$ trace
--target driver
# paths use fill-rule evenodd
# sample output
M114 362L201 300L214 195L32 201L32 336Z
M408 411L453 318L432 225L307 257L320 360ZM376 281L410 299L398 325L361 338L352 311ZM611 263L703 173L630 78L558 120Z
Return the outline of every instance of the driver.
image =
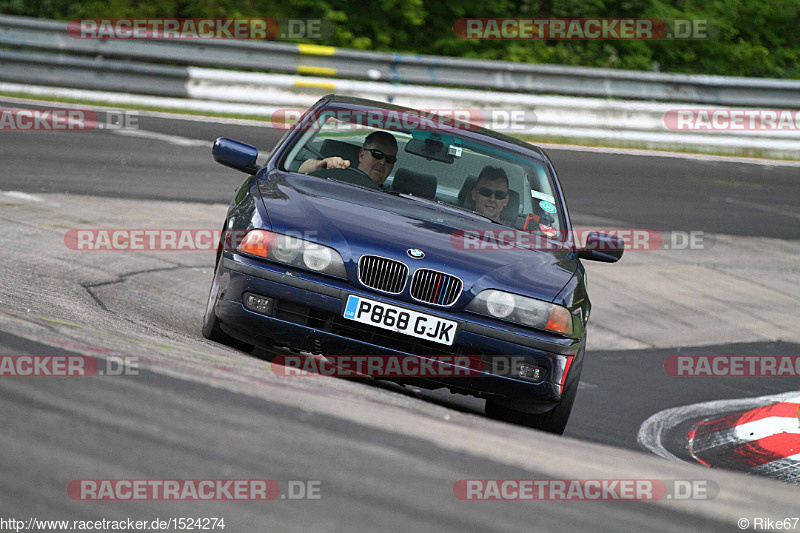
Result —
M372 181L379 185L383 184L390 173L397 158L397 141L390 133L383 131L375 131L367 136L359 153L359 163L357 169L367 174ZM347 169L350 165L350 161L337 156L333 156L321 160L313 159L308 159L299 167L298 172L307 174L322 169Z
M480 173L475 186L472 191L472 198L475 202L475 211L494 220L499 220L501 213L509 201L509 184L506 172L501 167L486 166Z

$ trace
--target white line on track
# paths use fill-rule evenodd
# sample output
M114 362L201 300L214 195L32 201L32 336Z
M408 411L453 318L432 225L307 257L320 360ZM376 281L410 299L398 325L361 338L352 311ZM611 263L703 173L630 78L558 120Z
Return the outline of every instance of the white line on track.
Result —
M18 191L1 191L4 195L23 200L34 202L43 202L44 200L34 195Z
M206 140L189 138L139 129L123 128L108 128L102 123L97 123L97 130L105 130L118 135L158 140L179 146L188 146L211 147L213 143ZM235 119L222 119L218 117L208 117L134 110L138 115L178 120L201 122L212 122L256 126L267 126L264 122ZM117 109L104 106L69 104L19 98L0 96L0 101L21 105L33 105L39 107L45 107L49 104L53 107L84 110L89 109L101 112L124 112L124 109Z
M116 130L107 130L116 134L128 137L133 137L150 139L162 141L171 144L179 146L194 146L211 148L214 144L208 140L195 139L145 130L131 129L120 129Z

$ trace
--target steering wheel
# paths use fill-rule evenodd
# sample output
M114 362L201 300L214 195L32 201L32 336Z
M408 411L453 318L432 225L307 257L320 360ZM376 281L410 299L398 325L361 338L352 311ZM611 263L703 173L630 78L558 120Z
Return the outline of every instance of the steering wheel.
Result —
M325 168L309 173L309 175L323 178L327 178L368 188L375 189L380 189L379 185L370 179L368 175L362 171L356 168L335 169L333 168Z

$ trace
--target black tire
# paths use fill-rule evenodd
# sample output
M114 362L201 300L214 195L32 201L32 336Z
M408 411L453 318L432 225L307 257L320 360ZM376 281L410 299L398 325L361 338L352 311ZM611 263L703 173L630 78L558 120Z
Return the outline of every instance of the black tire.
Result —
M568 376L566 386L560 402L552 409L544 413L527 413L514 410L491 400L486 400L485 412L487 416L508 422L560 435L565 431L577 393L581 370L580 366L572 369Z
M220 343L245 352L251 352L255 346L239 340L232 337L223 331L220 326L220 322L214 311L218 297L219 287L218 278L219 260L215 268L214 277L208 299L207 307L204 316L202 331L203 336L209 340Z

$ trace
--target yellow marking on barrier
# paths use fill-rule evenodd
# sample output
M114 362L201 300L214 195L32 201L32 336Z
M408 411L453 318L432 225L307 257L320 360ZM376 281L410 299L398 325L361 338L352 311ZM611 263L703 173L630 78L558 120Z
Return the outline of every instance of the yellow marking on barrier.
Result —
M297 87L301 87L320 88L332 91L335 91L335 83L318 82L302 81L298 80L293 83Z
M338 71L334 68L324 67L320 67L308 65L297 65L297 72L301 74L323 75L326 76L335 76Z
M330 56L335 54L336 47L320 45L308 44L297 44L298 50L301 54L314 55L325 55Z

